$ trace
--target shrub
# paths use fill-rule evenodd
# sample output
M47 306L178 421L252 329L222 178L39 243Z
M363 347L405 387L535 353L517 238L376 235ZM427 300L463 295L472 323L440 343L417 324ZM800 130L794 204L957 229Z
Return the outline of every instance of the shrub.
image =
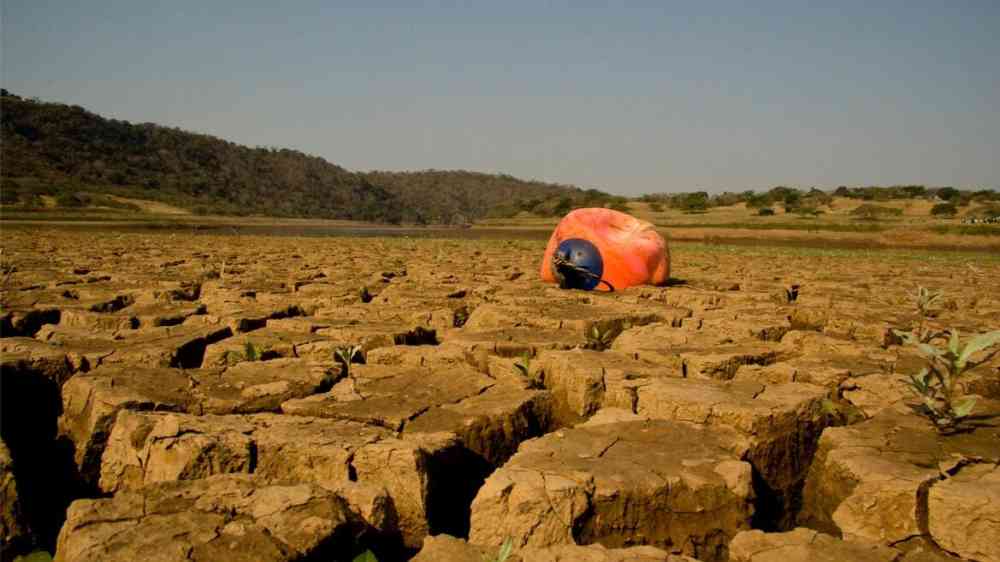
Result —
M991 203L978 209L970 215L980 218L1000 217L1000 204Z
M706 210L708 207L709 197L707 192L696 192L694 193L685 193L676 195L672 200L672 206L684 211L693 211Z
M62 193L56 197L56 202L59 207L79 208L87 206L90 202L89 198L82 194L70 193Z
M757 215L760 216L771 216L775 215L775 212L772 208L767 207L759 209Z
M825 205L829 205L833 200L833 196L821 190L814 188L812 188L807 194L805 198L810 206Z
M620 200L616 200L609 204L607 208L621 212L626 213L630 212L627 202Z
M792 213L803 216L817 216L823 213L823 211L811 206L799 206L790 210ZM787 206L785 211L788 211Z
M863 204L851 211L851 215L854 216L859 220L880 220L884 218L902 216L902 209L871 204Z
M519 211L517 207L507 204L502 204L487 211L486 218L497 218L495 219L511 218L517 215ZM418 221L418 217L414 215L413 220L407 221L417 223Z
M746 192L744 195L746 206L751 209L759 209L767 207L772 203L771 198L764 194L757 194L753 192Z
M946 216L951 217L957 215L957 206L952 203L940 203L933 206L930 212L932 216Z
M570 198L566 197L562 197L555 206L552 210L552 214L556 216L560 216L564 215L568 213L572 210L572 202Z
M961 193L960 191L952 187L944 187L939 189L936 194L938 198L946 201L950 201L959 197L960 197Z
M710 206L714 207L731 206L743 201L743 196L739 194L730 192L722 192L724 193L717 194L712 197L710 201Z
M786 194L783 200L784 205L786 212L790 212L799 207L802 203L802 194L797 191L793 191Z

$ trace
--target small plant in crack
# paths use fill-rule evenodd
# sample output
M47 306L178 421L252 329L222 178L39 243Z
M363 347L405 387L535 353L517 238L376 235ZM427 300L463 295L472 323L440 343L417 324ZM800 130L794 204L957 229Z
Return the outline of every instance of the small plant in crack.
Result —
M247 361L262 361L264 354L267 350L251 341L244 341L242 352L236 351L229 351L225 353L225 360L227 365L234 365L240 362Z
M908 333L913 337L916 342L927 344L938 338L945 338L949 335L947 331L941 331L930 327L923 323L921 324Z
M262 356L262 349L251 341L247 340L244 344L244 350L243 354L245 359L248 361L257 361L261 360Z
M453 322L453 327L458 328L463 327L468 320L470 312L467 306L461 306L454 311Z
M353 558L352 562L379 562L377 558L371 550L367 550Z
M917 289L915 297L915 304L919 318L918 324L910 330L906 330L917 342L926 344L938 338L947 338L949 332L930 326L927 319L936 317L939 311L931 308L942 295L941 291L933 292L922 286ZM893 329L887 336L886 341L891 344L902 343L899 337L894 335L900 331Z
M335 362L340 363L342 367L342 373L344 377L351 377L351 363L364 363L364 357L363 348L358 345L350 345L352 346L339 347L334 350L334 358Z
M836 399L828 397L819 402L822 413L826 415L834 425L851 425L863 421L867 418L862 410L849 402L845 401L842 397Z
M510 557L513 552L514 541L512 537L507 537L500 547L495 557L491 557L486 555L481 556L484 562L506 562Z
M52 562L54 557L46 551L42 550L37 550L27 554L13 558L17 562Z
M373 300L374 296L370 292L367 286L362 286L358 292L360 301L365 304L369 303Z
M615 338L620 334L621 330L618 326L598 323L593 323L585 334L587 340L583 348L592 350L603 351L609 349Z
M526 352L521 356L520 360L514 363L515 370L528 381L529 388L541 388L542 386L539 373L533 370L531 364L531 357L530 353Z
M796 284L792 284L791 286L785 289L785 297L786 303L790 304L794 304L796 302L799 295L800 285Z
M933 310L932 307L935 303L942 295L942 291L933 292L922 286L917 289L915 300L918 312L923 317L933 317L937 315L937 311Z
M989 349L1000 344L1000 330L977 335L962 344L957 330L950 328L947 348L942 348L920 341L911 334L898 331L893 332L906 344L916 345L918 349L927 359L928 365L917 374L904 381L923 402L924 413L930 418L941 433L950 433L955 431L962 420L970 415L976 403L976 397L966 397L960 401L956 394L956 386L960 378L970 370L988 361L1000 352L1000 347L989 352ZM972 356L985 350L987 354L975 362L971 361Z

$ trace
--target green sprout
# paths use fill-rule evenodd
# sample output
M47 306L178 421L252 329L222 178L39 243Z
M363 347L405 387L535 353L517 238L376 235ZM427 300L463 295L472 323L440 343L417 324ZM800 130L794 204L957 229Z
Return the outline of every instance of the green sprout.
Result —
M13 562L53 562L53 557L47 551L37 550L28 554L15 557Z
M367 286L363 286L358 290L359 299L361 302L366 304L371 302L374 297L370 292Z
M503 543L495 557L489 557L483 554L482 558L484 562L506 562L512 553L514 544L512 538L508 537Z
M357 345L350 345L352 346L339 347L334 350L334 360L342 365L342 372L345 377L351 377L351 364L354 362L363 362L364 358L362 346Z
M515 362L514 366L522 375L526 377L531 378L531 358L530 354L526 352L522 356L520 362Z
M538 378L538 373L533 371L531 364L531 355L526 351L521 357L520 361L514 363L515 370L529 381L529 388L541 388L541 382Z
M942 291L932 292L925 287L919 286L916 295L916 303L918 311L922 317L931 317L936 315L936 312L931 310L931 306L942 296Z
M611 325L603 325L599 323L593 323L585 335L587 340L583 348L590 349L599 351L603 351L609 349L615 338L620 334L621 330L619 327Z
M933 340L940 337L944 337L948 335L948 332L944 332L936 330L924 325L922 325L911 332L918 342L923 343L929 343Z
M851 425L863 421L867 419L863 411L852 404L840 398L835 399L827 397L820 402L821 411L836 425Z
M788 304L792 304L796 302L799 294L800 285L794 284L789 287L785 289L785 299Z
M243 343L243 352L230 350L224 354L224 358L227 365L234 365L243 361L259 361L263 359L263 354L266 350L248 340Z
M244 344L244 350L243 354L245 359L248 361L257 361L261 360L262 350L256 345L251 341L247 340Z
M941 433L953 432L959 423L971 413L977 400L973 397L967 397L959 402L955 395L956 385L959 379L970 370L988 361L1000 352L1000 348L990 351L978 361L972 362L971 357L978 352L985 351L1000 343L1000 330L977 335L962 345L958 331L950 328L947 348L940 348L921 341L912 334L894 330L895 335L901 339L903 343L916 345L919 351L927 357L928 365L917 374L904 381L922 400L927 414Z
M459 328L463 327L468 320L470 313L467 306L461 306L454 311L453 321L453 325L455 328Z
M378 562L377 558L371 550L366 550L355 557L351 562Z

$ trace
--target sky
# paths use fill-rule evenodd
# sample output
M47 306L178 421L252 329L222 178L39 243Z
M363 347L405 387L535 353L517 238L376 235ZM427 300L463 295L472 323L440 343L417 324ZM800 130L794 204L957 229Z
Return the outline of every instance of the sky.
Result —
M91 0L85 1L1 0L0 83L13 94L79 105L106 117L178 127L248 145L294 148L353 170L467 169L596 188L623 195L660 192L765 189L776 185L813 186L918 184L997 188L1000 181L1000 2L967 0L616 2L495 1L491 2L200 0Z

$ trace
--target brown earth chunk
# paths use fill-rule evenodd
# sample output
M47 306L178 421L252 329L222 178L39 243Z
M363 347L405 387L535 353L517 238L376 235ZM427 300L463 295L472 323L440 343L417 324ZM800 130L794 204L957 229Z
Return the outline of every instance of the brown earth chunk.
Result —
M935 484L930 488L928 502L928 528L934 541L943 548L964 558L986 562L1000 562L1000 462L995 457L992 462L978 463L960 467L956 473Z
M476 544L499 545L508 537L514 537L516 547L599 543L611 547L645 543L712 561L725 559L727 541L740 530L747 528L753 510L750 466L739 460L740 437L724 429L710 431L690 424L643 420L605 423L600 419L523 443L512 459L490 476L473 501L470 540Z
M353 420L380 425L396 431L402 430L405 425L433 407L456 402L480 393L495 384L494 380L469 368L435 369L420 369L370 365L357 365L352 367L351 377L343 380L329 392L302 399L290 400L282 404L282 411L289 414Z
M793 522L795 505L820 435L831 420L823 413L822 403L827 394L825 389L812 385L792 383L765 386L752 383L666 378L632 380L635 396L634 411L641 416L657 419L680 421L712 427L724 427L734 429L745 437L748 450L746 458L754 467L760 478L760 501L770 503L762 517L777 518L773 523L786 528Z
M628 548L609 549L599 544L585 546L571 545L559 545L542 548L527 547L514 550L507 560L511 562L698 562L694 559L684 556L671 555L665 551L649 546L635 546ZM443 534L425 538L422 550L413 558L411 562L479 562L492 559L498 554L498 547L483 547L470 544L462 540Z
M797 528L791 531L780 533L765 533L759 530L745 531L738 534L730 544L730 562L896 562L900 556L900 552L889 547L860 543L847 542L810 529Z
M609 351L602 352L578 350L544 352L534 363L541 372L544 386L552 392L555 400L557 416L562 423L571 424L590 416L602 407L609 406L632 408L632 394L630 390L640 380L659 377L681 377L681 369L672 369L668 366L633 359L625 354Z
M75 444L75 460L84 480L96 482L106 441L112 430L118 412L122 409L224 414L276 411L282 401L324 391L333 382L333 375L323 367L301 360L292 360L245 363L226 369L203 369L185 370L162 368L121 367L104 367L72 379L63 388L63 412L60 418L60 432Z
M289 561L312 557L328 557L354 549L350 514L344 501L330 492L311 484L277 485L259 485L247 477L224 475L200 480L167 482L133 491L120 493L111 498L75 501L70 507L65 525L59 537L56 560L61 562L157 560L168 561Z
M1000 463L1000 449L995 445L1000 437L1000 429L990 424L979 424L971 432L942 436L937 433L929 420L916 414L888 409L857 425L825 429L806 481L800 523L825 532L841 535L847 540L890 544L929 532L922 522L922 514L929 512L927 490L934 491L941 485L940 480L968 469L962 465L969 462ZM957 505L968 480L961 478L937 491L936 500L940 506ZM979 415L991 416L1000 413L1000 404L981 399L975 409ZM982 481L983 490L990 490L990 478ZM966 506L971 514L977 510L974 504ZM969 474L978 474L978 468Z

